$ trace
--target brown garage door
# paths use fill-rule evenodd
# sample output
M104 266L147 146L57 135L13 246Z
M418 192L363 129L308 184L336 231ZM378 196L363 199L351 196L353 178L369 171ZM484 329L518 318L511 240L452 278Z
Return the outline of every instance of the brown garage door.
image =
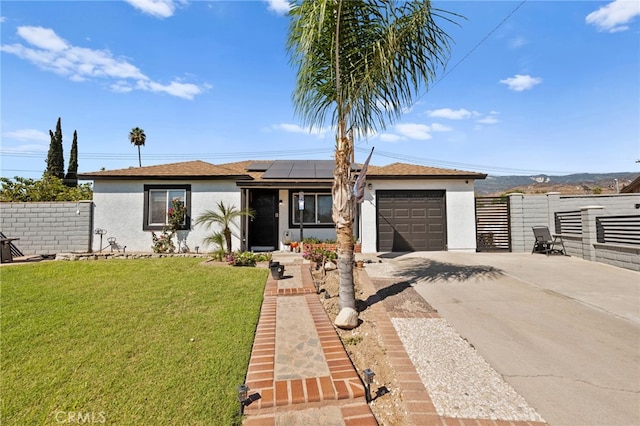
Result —
M444 191L428 191L408 190L406 191L376 191L377 203L377 228L378 232L377 243L377 251L405 252L410 251L438 251L446 249L446 222L444 196Z

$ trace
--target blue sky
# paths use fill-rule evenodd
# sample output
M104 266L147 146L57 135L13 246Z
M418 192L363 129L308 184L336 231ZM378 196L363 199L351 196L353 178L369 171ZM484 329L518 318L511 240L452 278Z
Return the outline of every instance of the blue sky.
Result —
M148 137L142 150L142 166L198 159L216 164L249 159L332 159L335 136L329 127L307 132L294 114L291 99L296 77L284 47L288 28L287 1L197 1L175 0L81 1L2 1L0 5L1 50L1 176L40 178L44 169L51 131L61 116L66 168L74 130L78 132L79 172L138 166L137 151L127 138L132 127L142 127ZM449 65L396 123L370 138L356 141L356 161L363 161L374 146L373 164L383 165L398 161L496 174L515 174L640 171L640 84L640 3L636 0L596 1L528 1L434 1L434 6L463 15L458 27L442 22L453 41Z

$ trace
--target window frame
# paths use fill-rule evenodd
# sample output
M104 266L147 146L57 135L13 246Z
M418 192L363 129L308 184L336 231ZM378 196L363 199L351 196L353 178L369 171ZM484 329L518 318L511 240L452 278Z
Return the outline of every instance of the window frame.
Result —
M297 196L301 191L304 192L305 206L310 198L313 198L314 202L316 222L313 223L309 222L303 222L303 228L334 228L335 224L331 218L331 222L317 223L318 211L317 207L318 205L318 196L329 196L331 200L331 206L333 202L331 190L317 190L319 189L307 190L302 189L300 190L289 190L289 228L299 228L300 224L298 220L299 216L299 213L297 201Z
M166 191L185 190L185 196L184 198L186 211L184 224L177 229L180 230L191 230L191 185L187 184L145 184L144 187L143 222L143 230L148 231L162 231L168 224L159 225L149 223L150 217L150 192L155 191Z

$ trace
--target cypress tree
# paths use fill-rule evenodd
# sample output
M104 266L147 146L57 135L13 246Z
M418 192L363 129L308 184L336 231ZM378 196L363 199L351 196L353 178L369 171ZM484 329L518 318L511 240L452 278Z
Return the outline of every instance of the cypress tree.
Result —
M45 174L57 177L64 180L64 164L62 140L61 119L58 118L55 135L51 130L49 131L51 139L47 160L47 166Z
M78 183L77 175L78 163L77 140L77 132L78 131L74 130L73 139L70 155L69 164L67 173L65 177L65 184L70 187L76 187Z

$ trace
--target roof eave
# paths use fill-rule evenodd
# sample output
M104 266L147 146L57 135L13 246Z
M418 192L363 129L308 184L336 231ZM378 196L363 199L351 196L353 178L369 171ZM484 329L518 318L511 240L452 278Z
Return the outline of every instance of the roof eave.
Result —
M369 175L368 173L367 178L371 179L392 180L400 180L417 179L426 180L449 179L468 179L477 180L486 179L487 174L470 174L466 175L458 174L445 175L447 174L437 175Z
M222 176L200 175L153 175L147 176L137 175L133 176L129 175L102 175L82 174L78 174L78 179L81 180L243 180L250 181L254 179L246 175L228 175Z
M333 180L306 180L271 181L260 180L256 181L240 181L236 182L236 185L242 188L257 187L282 188L315 188L319 187L323 188L332 186Z

